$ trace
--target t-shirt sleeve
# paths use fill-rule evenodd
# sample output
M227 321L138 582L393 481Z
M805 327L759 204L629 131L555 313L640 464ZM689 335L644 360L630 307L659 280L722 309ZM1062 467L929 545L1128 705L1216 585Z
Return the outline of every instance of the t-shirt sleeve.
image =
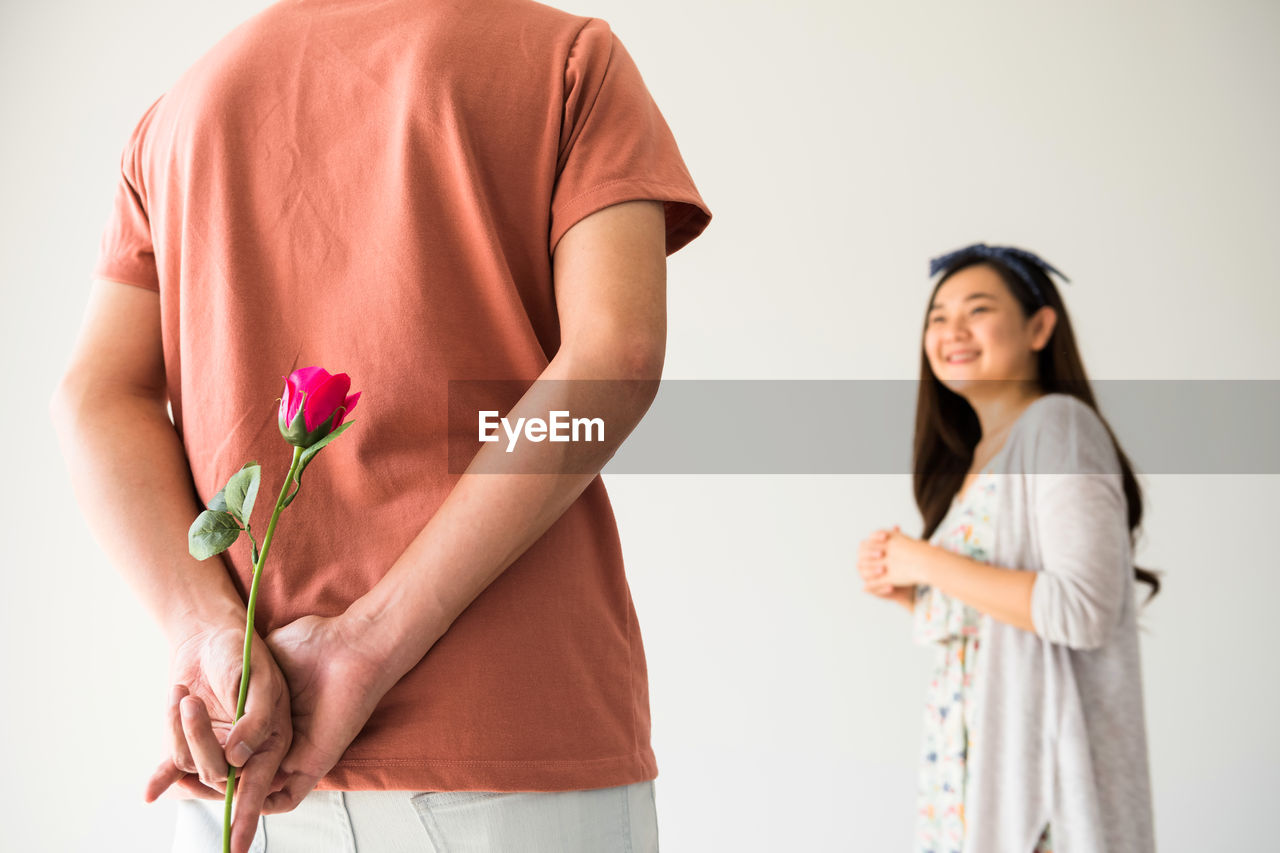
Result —
M550 246L551 251L570 227L592 213L623 201L652 200L664 202L666 219L666 251L669 256L703 232L711 217L694 184L669 128L646 87L632 58L604 21L591 19L579 32L571 48L565 68L565 97L556 181L552 199Z
M139 172L140 136L158 100L149 109L128 140L121 157L121 166L110 214L101 238L98 257L92 273L94 277L159 291L159 282L149 216L137 176Z

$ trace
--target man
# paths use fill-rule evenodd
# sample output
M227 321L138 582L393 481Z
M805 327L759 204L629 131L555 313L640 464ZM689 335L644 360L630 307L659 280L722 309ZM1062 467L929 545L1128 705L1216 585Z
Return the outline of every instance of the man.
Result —
M710 218L631 59L606 25L523 0L394 0L379 2L277 2L227 35L149 108L126 146L115 207L104 236L86 323L52 408L81 504L99 539L162 625L174 649L169 754L147 786L150 799L176 784L199 798L182 804L175 850L212 849L219 835L227 763L241 767L232 842L239 853L269 837L274 849L463 849L587 851L656 849L645 662L608 499L596 474L651 403L665 348L665 257L698 235ZM280 486L287 451L274 426L283 374L308 364L350 373L362 395L355 426L307 471L307 489L282 518L259 594L248 707L233 727L250 560L242 546L204 563L186 554L186 531L204 502L247 460L262 461L266 494ZM466 473L450 469L450 380L536 380L507 417L587 410L605 423L603 443L526 443L519 454L485 443ZM125 502L149 524L121 529L113 508Z

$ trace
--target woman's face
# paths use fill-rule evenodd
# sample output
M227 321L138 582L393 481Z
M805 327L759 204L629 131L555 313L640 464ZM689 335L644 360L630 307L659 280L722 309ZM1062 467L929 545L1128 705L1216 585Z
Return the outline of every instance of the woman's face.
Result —
M977 264L955 273L937 290L927 316L924 343L925 354L935 376L952 391L968 397L983 388L995 388L979 384L990 381L1036 381L1036 353L1046 345L1052 332L1055 316L1053 308L1043 307L1028 319L998 273L986 264Z

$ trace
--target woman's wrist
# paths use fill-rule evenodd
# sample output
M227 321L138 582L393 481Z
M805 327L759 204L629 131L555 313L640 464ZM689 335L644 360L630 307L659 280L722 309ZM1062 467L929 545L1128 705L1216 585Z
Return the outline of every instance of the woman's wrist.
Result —
M924 541L916 540L914 547L918 550L915 559L916 569L914 573L914 581L916 585L934 586L938 583L939 575L945 573L947 558L954 556L949 552L942 548L934 546Z
M921 562L918 583L939 589L947 593L953 586L952 582L958 572L968 567L981 564L977 561L959 554L954 553L940 547L926 546L928 550Z

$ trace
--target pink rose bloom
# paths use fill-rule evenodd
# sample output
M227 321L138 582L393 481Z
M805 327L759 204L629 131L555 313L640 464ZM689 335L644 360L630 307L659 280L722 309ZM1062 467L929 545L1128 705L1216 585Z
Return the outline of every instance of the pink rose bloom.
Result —
M357 403L361 393L350 394L351 378L345 373L331 375L321 367L305 367L293 371L286 379L286 384L279 411L279 427L282 435L292 445L305 448L314 444L338 428Z

